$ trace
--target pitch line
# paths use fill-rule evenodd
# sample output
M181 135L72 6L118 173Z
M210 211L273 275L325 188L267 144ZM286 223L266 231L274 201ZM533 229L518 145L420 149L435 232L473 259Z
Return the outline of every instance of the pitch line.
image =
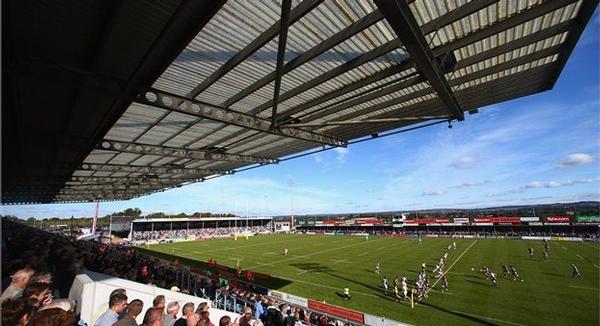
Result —
M443 275L447 274L456 263L462 258L464 254L469 251L472 246L478 242L478 239L476 239L471 245L464 250L461 254L449 267L444 273ZM442 278L441 277L437 279L433 284L425 293L424 297L429 293ZM421 301L420 299L419 302Z
M312 257L316 255L328 252L346 248L363 244L363 242L359 242L345 246L333 248L316 252L313 253L303 257ZM297 257L293 257L276 261L273 261L272 264L275 264L287 261L294 260L300 258L300 257L295 256ZM260 266L251 266L253 267L248 267L248 269L253 269ZM384 239L386 238L381 238L373 241L379 241Z
M574 286L572 285L569 287L573 288L586 289L591 290L600 291L600 289L591 287L579 286Z
M593 248L597 250L600 250L600 248L596 246L592 245L589 244L584 241L581 242L581 243L589 247Z
M364 256L368 254L370 252L365 252L363 253L362 253L356 256Z
M459 311L452 311L455 313L462 314L478 318L490 320L507 324L519 326L528 326L523 324L507 321L503 320L489 317L473 314L463 312Z
M314 286L331 289L341 291L341 289L337 287L334 287L321 284L291 278L287 277L274 275L272 274L274 277L291 281L296 282L302 283ZM374 297L379 298L379 296L367 293L365 293L357 291L352 291L352 294L357 294L365 296Z
M297 275L302 275L302 274L310 272L314 270L315 269L310 269L308 270L304 270L296 274Z
M584 260L584 258L578 254L577 253L577 257L578 257L582 260Z

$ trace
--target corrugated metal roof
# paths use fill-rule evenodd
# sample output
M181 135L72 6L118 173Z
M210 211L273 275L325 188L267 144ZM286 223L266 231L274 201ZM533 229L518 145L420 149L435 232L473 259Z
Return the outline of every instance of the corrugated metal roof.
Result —
M271 121L278 42L278 35L268 39L244 60L224 70L230 60L278 24L281 12L280 2L263 0L259 1L228 1L153 84L154 91L175 94L185 99L176 102L174 107L133 102L104 138L110 140L146 144L213 153L242 155L251 160L255 156L276 158L325 145L296 135L282 135L280 131L242 122L257 117ZM447 119L453 118L440 103L441 99L405 47L401 45L394 31L372 0L314 0L315 6L289 26L280 93L283 99L278 103L278 117L300 120L285 123L312 123L311 132L338 137L345 141L417 122L366 123L353 127L326 124L346 120L361 121L383 117L406 118L447 114ZM502 0L498 1L434 0L416 0L409 5L417 25L427 29L423 36L434 56L445 56L448 48L456 60L456 67L442 73L455 93L499 82L510 76L518 76L530 70L554 72L560 55L568 46L569 32L579 25L567 25L577 18L585 1ZM226 160L222 158L202 159L184 158L158 154L127 153L95 149L82 163L90 163L220 170L224 171L251 166L251 162ZM171 178L187 178L192 182L213 174L174 173L157 176L165 184ZM96 171L93 176L145 177L144 171L114 172ZM225 118L215 119L193 112L202 112L204 107L222 111ZM545 82L534 78L529 83L530 93L547 89ZM477 103L488 103L500 95L478 94ZM77 169L73 176L89 176L91 171ZM503 90L524 96L515 85ZM364 29L347 31L351 27L361 23L368 24ZM92 200L94 196L87 193L77 198ZM147 189L134 192L137 196L155 190ZM307 4L294 0L293 9ZM197 111L187 109L186 105L196 105ZM443 26L433 26L441 21L448 23ZM166 185L155 188L159 190L173 185ZM340 41L328 43L332 38Z

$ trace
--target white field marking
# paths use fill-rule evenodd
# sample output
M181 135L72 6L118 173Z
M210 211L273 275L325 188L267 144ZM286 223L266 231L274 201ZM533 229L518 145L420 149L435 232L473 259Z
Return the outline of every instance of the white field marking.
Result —
M313 271L315 269L311 269L307 270L303 270L300 272L295 275L299 275Z
M350 262L346 259L342 259L344 260L331 260L335 263L333 264L344 263L352 263Z
M356 256L364 256L368 254L370 252L365 252L363 253L362 253Z
M452 293L450 292L441 291L433 289L430 290L433 292L444 294L452 295Z
M589 246L595 249L597 249L597 248L591 245L589 245L582 241L581 243L587 246ZM596 267L596 268L600 270L600 266L597 265L593 263L591 264ZM583 257L578 254L576 255L582 260L586 260Z
M467 313L459 311L453 311L453 312L470 316L479 318L484 319L495 321L507 324L521 326L528 326L523 324L507 321L503 320L489 317L478 315Z
M359 245L363 245L365 243L361 242L356 243L340 247L331 248L329 249L316 252L311 253L313 254L307 255L307 257L311 257L320 254L328 252L346 248ZM289 258L271 262L274 264L279 263L296 259L300 258L298 257L291 257ZM246 268L251 270L259 266L252 266ZM373 242L383 240L387 238L381 238L379 239L373 240Z
M573 288L586 289L591 290L600 291L600 289L591 287L578 286L574 286L572 285L569 287Z
M471 245L464 250L461 254L449 267L444 274L444 275L448 273L451 269L462 257L474 244L478 242L478 239L476 239ZM442 278L441 277L437 279L433 284L425 293L426 296L435 286Z
M581 242L581 243L587 246L595 249L598 250L600 249L598 246L591 245L587 243L584 241Z
M381 247L377 249L374 249L378 251L379 250L385 249L385 245L384 247Z
M273 263L258 263L256 266L256 267L261 266L274 266Z
M269 242L254 244L237 247L227 247L216 249L208 249L203 251L206 252L210 252L227 250L242 249L244 249L248 247L252 247L264 245L271 245L276 243L289 242L289 240L283 240L279 241Z
M331 289L340 291L342 290L341 288L329 286L317 283L309 282L291 278L282 276L279 276L271 274L274 277L291 281L296 282L302 283L314 286ZM374 297L378 298L380 297L372 294L356 291L352 291L352 294L357 294L365 296Z
M261 255L276 255L276 253L274 252L266 252Z
M240 258L234 257L228 257L229 260L242 260Z

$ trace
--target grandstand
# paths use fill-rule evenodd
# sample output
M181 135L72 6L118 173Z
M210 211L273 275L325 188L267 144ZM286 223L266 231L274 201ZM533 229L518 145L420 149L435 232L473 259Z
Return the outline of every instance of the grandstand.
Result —
M1 204L6 205L98 202L128 200L317 153L435 125L458 124L488 106L552 90L598 5L598 0L479 0L475 1L385 0L273 0L139 1L3 1L3 71ZM219 324L223 315L240 324L303 325L503 324L599 324L598 224L593 217L574 222L569 216L552 216L542 220L535 216L484 216L471 218L404 218L388 223L376 217L294 224L263 217L143 219L132 221L127 244L93 242L95 221L90 241L45 232L2 219L3 324L16 325L61 315L69 325L79 321L92 325L101 319L123 318L124 307L136 297L164 319L164 301L190 302L201 309L185 318L205 318L196 325ZM401 272L412 291L389 293L387 279ZM520 268L497 279L493 271L506 264ZM131 317L141 324L144 314ZM439 287L449 281L451 290Z

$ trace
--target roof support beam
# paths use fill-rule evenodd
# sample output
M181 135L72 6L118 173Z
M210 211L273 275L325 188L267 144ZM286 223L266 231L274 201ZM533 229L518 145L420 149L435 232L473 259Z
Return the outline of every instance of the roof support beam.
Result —
M126 165L118 164L98 164L82 163L78 170L90 171L107 172L141 173L146 174L169 174L202 175L214 175L218 174L222 175L227 174L233 174L233 171L229 170L202 169L190 168L186 168L174 166L163 166L159 167L155 166Z
M272 164L276 164L280 161L278 159L225 153L203 150L196 150L162 146L133 143L109 140L104 139L97 147L97 149L114 151L144 155L157 155L180 158L187 158L199 160L205 160L226 161L252 163Z
M578 0L553 0L551 1L546 1L538 5L522 11L482 29L473 32L458 39L435 48L433 51L435 55L441 55L459 49L476 42L509 29L566 6L577 1Z
M280 32L278 42L278 48L276 68L275 75L275 81L273 99L273 106L271 122L271 129L274 129L276 126L275 115L276 117L277 108L279 100L279 95L281 84L281 80L283 73L283 65L285 54L287 40L287 36L289 24L289 14L291 6L291 0L283 0L282 4L281 15Z
M197 182L202 180L202 178L166 178L161 176L152 177L154 176L137 177L105 177L83 176L72 176L69 182L81 182L88 183L86 182L99 183L120 183L125 182L129 184L144 184L167 183L177 183L190 182L192 181ZM69 186L75 186L74 184Z
M89 191L142 191L160 189L164 188L175 187L178 183L156 183L152 184L144 184L140 185L130 184L114 184L92 185L67 185L61 189L60 193L73 193Z
M336 34L291 60L283 66L283 74L287 73L327 51L383 19L383 16L377 9L357 21L338 32ZM223 106L228 107L237 102L273 81L276 77L274 73L271 73L245 88L223 103ZM268 102L260 106L272 107L273 102ZM282 96L282 101L288 97ZM377 53L381 53L382 48ZM253 111L251 113L257 113Z
M398 73L409 68L414 67L414 61L410 58L405 58L396 65L387 69L367 77L355 83L350 84L320 97L292 108L281 113L277 120L284 121L290 116L327 101L346 93L382 79L391 76L390 72ZM426 35L433 32L439 28L454 22L497 2L499 0L481 0L477 1L472 1L423 25L421 29L423 34ZM341 69L330 75L328 73L324 74L325 78L318 77L282 95L282 100L286 100L339 75L357 67L367 61L358 60L355 64L350 64L354 59L333 70ZM360 56L361 57L367 57L369 61L388 52L389 52L402 45L398 38L387 43ZM257 113L269 108L272 104L268 101L250 112ZM380 10L376 11L381 15ZM397 46L389 48L395 44ZM341 70L342 66L346 69ZM385 71L389 73L382 73Z
M281 29L280 26L281 20L271 26L258 37L230 59L201 83L194 88L191 92L186 95L187 98L194 98L204 91L238 65L278 35ZM289 18L289 25L291 25L303 17L309 12L315 8L325 0L304 0L292 10L290 11Z
M451 115L456 119L460 121L464 120L464 114L449 85L444 75L444 73L438 65L438 61L425 39L408 5L404 1L382 0L375 0L375 4L380 9L398 37L407 49L419 70L429 82L448 109Z
M474 109L502 101L508 98L513 98L515 92L520 96L543 91L543 86L540 80L544 80L549 74L549 66L543 65L520 73L507 76L475 86L456 91L456 96L460 99L466 110ZM431 99L404 107L399 111L383 112L372 117L374 119L381 119L393 117L397 117L400 113L405 114L415 114L426 112L433 114L443 112L443 103L436 97ZM333 134L341 134L350 139L362 133L366 134L370 133L367 127L361 128L354 126L342 126L329 130ZM399 127L408 123L391 123L389 128L381 126L387 130ZM530 80L532 84L524 85L521 84L523 80ZM487 101L485 99L489 97Z
M333 121L318 123L303 123L286 126L289 127L322 127L342 125L353 125L372 124L387 123L391 122L412 121L416 121L438 119L448 119L453 117L446 115L439 115L435 116L419 116L407 117L389 118L375 119L355 120L337 121Z
M267 133L283 136L295 138L311 142L335 146L346 146L348 142L324 135L305 130L275 129L271 129L269 120L257 117L247 114L186 98L154 89L152 89L144 93L138 95L134 101L148 105L182 113L193 116L205 118Z
M530 45L566 31L573 25L568 21L515 40L467 58L458 62L456 69L463 68L498 56L526 46ZM516 58L480 71L454 79L449 81L449 85L452 86L482 77L529 62L557 53L557 47L541 50L533 53L527 56ZM381 105L376 105L365 110L360 110L358 114L364 114L365 112L379 109L413 99L433 92L432 88L429 88L388 101ZM315 115L309 116L302 121L305 123L324 116L319 110ZM339 110L335 110L327 113L341 112ZM343 109L349 108L346 106L339 106ZM383 88L377 92L384 92ZM353 114L351 118L358 115ZM295 126L291 124L287 126Z

